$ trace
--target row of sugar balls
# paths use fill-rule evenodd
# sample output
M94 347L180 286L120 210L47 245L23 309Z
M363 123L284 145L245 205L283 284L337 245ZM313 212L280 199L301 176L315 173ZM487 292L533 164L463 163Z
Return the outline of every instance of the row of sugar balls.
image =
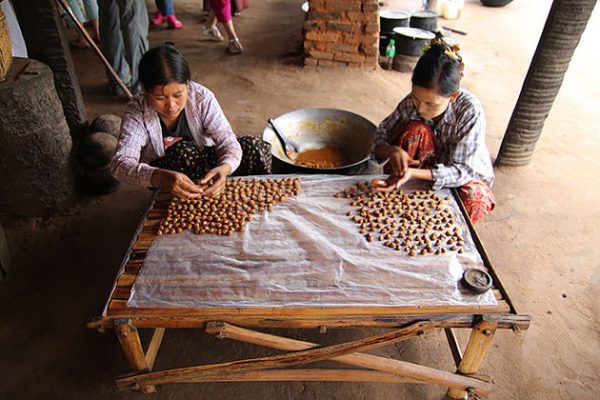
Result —
M354 185L335 195L335 197L349 199L356 212L348 212L347 216L358 225L359 233L363 235L368 242L378 241L390 248L397 251L403 251L410 256L433 254L443 254L449 251L464 252L464 242L451 211L446 204L450 198L443 198L432 191L417 191L405 194L401 191L394 191L387 193L373 191L368 182L359 182Z
M248 179L232 178L227 181L224 192L216 197L203 196L198 199L186 199L178 197L173 198L168 208L166 217L161 221L157 235L181 233L184 229L199 234L214 234L231 236L235 232L242 232L246 222L252 221L252 215L259 212L272 211L276 204L286 201L288 197L299 195L301 178L290 178L273 179L257 178Z

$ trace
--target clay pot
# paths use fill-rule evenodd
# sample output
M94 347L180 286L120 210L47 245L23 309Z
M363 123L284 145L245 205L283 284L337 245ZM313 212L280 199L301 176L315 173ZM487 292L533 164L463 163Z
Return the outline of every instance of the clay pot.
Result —
M106 167L111 161L116 149L117 143L117 139L108 133L102 132L96 132L88 135L84 138L81 144L79 153L82 163L89 167L95 168Z
M114 178L109 167L98 168L84 169L85 189L88 193L98 195L108 194L117 190L120 186L120 182Z
M10 37L7 23L6 18L1 8L0 9L0 81L5 80L12 64L12 49Z
M102 114L95 118L90 125L90 132L104 132L108 133L117 139L119 138L120 132L121 119L119 116L112 114Z

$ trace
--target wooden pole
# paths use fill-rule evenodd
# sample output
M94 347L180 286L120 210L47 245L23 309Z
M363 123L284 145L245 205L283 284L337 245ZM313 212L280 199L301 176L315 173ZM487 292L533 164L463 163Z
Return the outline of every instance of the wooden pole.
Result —
M354 353L333 358L331 359L346 364L371 369L390 374L401 376L409 382L422 384L427 383L464 389L470 387L476 388L476 392L484 396L491 391L491 385L487 382L442 371L398 360L367 354L358 354ZM206 333L216 334L218 338L228 338L280 350L297 351L318 347L318 344L286 338L254 331L220 322L207 323Z
M136 327L132 324L131 320L122 319L115 321L115 331L126 358L131 368L137 371L145 371L149 370L149 366L142 348L141 341ZM155 387L151 385L140 385L135 387L144 393L152 393L156 391Z
M461 374L473 374L477 373L486 355L488 350L492 343L497 326L495 322L482 321L473 328L465 353L459 366L457 372ZM453 399L463 399L467 395L468 391L454 388L450 388L446 395Z
M117 380L117 385L122 388L138 385L152 385L164 383L187 381L192 381L195 377L228 375L232 373L254 371L302 365L325 360L352 353L370 350L392 344L405 339L422 335L435 329L434 324L428 321L414 323L406 327L390 332L368 338L337 345L288 353L280 355L235 361L215 364L181 368L155 372L151 372L123 378Z

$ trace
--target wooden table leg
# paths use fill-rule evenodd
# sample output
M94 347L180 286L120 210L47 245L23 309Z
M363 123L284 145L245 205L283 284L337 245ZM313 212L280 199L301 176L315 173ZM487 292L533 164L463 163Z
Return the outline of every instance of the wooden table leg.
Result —
M114 326L117 337L121 345L126 358L131 368L137 371L149 371L149 366L146 359L137 329L129 319L118 319L114 321ZM151 393L156 392L156 387L152 385L140 385L137 389L144 393Z
M458 368L457 373L464 374L473 374L477 373L486 354L492 342L497 326L497 322L480 321L472 330L471 335L463 357ZM447 393L447 396L452 399L463 399L468 395L467 391L450 388Z

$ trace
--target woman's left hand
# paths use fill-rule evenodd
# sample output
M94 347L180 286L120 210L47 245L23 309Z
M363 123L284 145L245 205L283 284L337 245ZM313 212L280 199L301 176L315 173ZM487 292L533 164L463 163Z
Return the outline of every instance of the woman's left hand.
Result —
M412 177L412 170L413 169L409 168L405 170L404 175L400 176L395 174L389 176L385 181L387 185L385 186L376 186L372 188L376 191L389 192L399 189L402 185L409 181Z
M227 176L231 173L231 167L227 164L222 164L208 171L206 175L199 181L199 185L204 188L204 195L214 197L220 195L224 190Z

